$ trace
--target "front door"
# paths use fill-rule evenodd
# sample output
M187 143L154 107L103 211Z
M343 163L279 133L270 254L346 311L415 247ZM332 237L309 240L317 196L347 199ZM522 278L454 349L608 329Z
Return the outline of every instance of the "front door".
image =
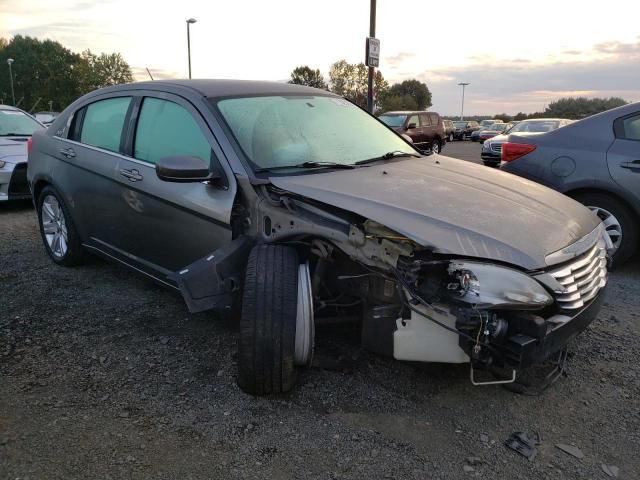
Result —
M214 185L200 182L192 183L177 183L162 181L156 176L155 165L160 158L172 156L197 156L210 165L219 163L222 153L203 119L191 104L180 97L163 94L151 94L139 99L132 123L136 125L129 140L130 158L122 157L117 170L118 200L114 207L123 225L117 247L139 268L161 278L186 266L231 241L230 217L235 189L223 184Z
M634 196L640 204L640 113L618 119L614 123L614 130L616 138L610 147L607 153L607 160L610 173L614 181Z

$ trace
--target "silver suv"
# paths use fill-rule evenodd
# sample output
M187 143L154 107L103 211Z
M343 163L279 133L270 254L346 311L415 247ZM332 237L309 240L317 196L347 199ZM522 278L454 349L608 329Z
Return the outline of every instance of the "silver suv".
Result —
M46 132L35 133L27 171L45 249L55 263L66 266L79 264L88 251L119 262L181 293L191 313L214 309L239 319L238 383L246 391L257 395L292 389L298 369L310 365L313 356L315 324L328 319L345 318L361 324L363 346L373 351L409 361L469 363L474 384L501 366L499 382L518 382L518 372L562 352L566 343L587 327L599 311L607 278L605 239L600 220L582 205L545 187L480 166L434 154L426 156L369 114L330 92L289 84L216 80L146 82L101 89L75 101L54 122Z

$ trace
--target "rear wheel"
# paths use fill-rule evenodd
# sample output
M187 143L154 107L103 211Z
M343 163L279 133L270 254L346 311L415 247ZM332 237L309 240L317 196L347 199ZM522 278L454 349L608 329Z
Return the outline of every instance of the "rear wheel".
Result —
M455 141L454 140L454 134L452 133L450 133L448 137L448 141L451 142Z
M439 141L438 140L434 140L431 145L431 151L436 154L440 153L441 149L441 146Z
M51 186L47 186L41 191L37 204L37 209L40 231L45 248L49 256L55 263L66 266L72 266L82 263L83 257L81 242L74 225L69 211L59 193Z
M606 232L613 246L613 261L616 266L621 264L630 258L634 253L637 248L640 239L637 219L632 211L625 205L615 198L603 193L587 193L573 196L573 198L589 208L601 219L605 227Z
M297 366L310 365L313 349L313 308L308 266L299 262L297 251L291 247L279 245L261 245L254 248L249 257L244 286L240 331L238 366L238 385L247 393L259 395L286 392L294 386L297 374Z

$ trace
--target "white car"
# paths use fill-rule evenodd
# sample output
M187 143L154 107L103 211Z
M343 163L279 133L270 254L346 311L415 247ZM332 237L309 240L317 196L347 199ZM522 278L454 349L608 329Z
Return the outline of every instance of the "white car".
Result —
M14 199L31 198L26 176L27 170L27 144L33 133L45 127L33 117L27 113L17 108L5 105L0 105L0 202Z

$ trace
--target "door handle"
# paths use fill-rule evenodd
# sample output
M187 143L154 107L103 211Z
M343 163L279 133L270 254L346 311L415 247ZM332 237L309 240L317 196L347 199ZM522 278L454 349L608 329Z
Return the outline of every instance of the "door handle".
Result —
M138 170L134 169L129 170L125 169L121 169L120 172L121 175L133 182L139 181L143 180L143 176L140 174Z
M60 153L67 158L74 158L76 155L75 151L72 148L68 147L70 148L66 148L60 149Z
M623 168L632 170L636 170L640 171L640 160L629 161L631 162L622 163L620 166Z

